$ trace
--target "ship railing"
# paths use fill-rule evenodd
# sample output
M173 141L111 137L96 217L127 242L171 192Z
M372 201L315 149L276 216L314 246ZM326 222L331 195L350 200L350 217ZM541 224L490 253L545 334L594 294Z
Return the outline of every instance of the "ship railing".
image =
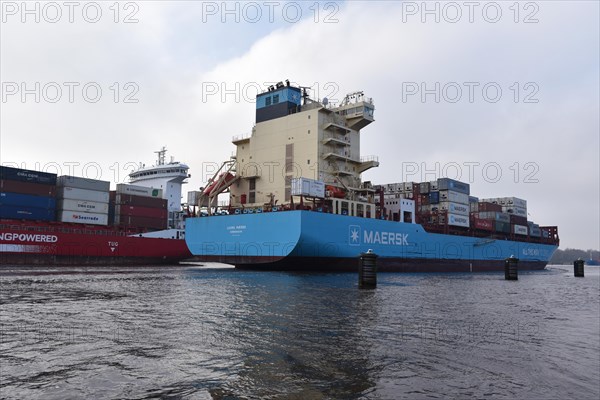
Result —
M333 133L329 133L331 134L325 134L324 137L325 140L330 139L334 139L350 144L350 138L345 135L341 135Z
M360 160L362 163L367 162L373 161L378 162L378 156L374 155L368 155L366 156L361 156Z
M245 134L236 135L232 137L232 142L236 142L248 139L251 137L251 133L243 133Z

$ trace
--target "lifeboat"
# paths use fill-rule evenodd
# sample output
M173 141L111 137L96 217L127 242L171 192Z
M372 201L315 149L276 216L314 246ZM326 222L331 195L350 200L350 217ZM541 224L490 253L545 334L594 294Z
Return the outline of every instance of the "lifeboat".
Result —
M345 198L345 194L346 194L344 190L335 186L327 185L326 187L326 191L329 192L329 196L331 197L338 198Z
M214 182L204 189L203 193L208 196L211 195L217 188L217 193L225 189L231 185L236 178L234 175L229 172L227 172L220 175Z

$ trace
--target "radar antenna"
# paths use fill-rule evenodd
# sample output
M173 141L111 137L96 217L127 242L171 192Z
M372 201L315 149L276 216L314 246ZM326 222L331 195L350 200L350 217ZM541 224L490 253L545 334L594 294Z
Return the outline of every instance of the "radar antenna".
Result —
M307 92L307 90L312 90L312 87L304 86L298 86L302 91L302 97L303 101L302 105L306 105L308 99L309 100L310 100L309 95Z

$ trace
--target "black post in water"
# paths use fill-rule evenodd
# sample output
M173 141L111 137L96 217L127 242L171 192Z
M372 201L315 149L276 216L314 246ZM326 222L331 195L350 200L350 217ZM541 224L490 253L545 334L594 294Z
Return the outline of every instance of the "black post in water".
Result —
M511 257L507 258L505 261L505 280L518 280L518 259L513 256L515 255L511 255Z
M583 261L580 257L579 259L574 261L574 276L577 277L584 277L584 259Z
M359 274L359 288L376 288L377 284L377 275L376 260L378 256L370 249L365 253L361 253L360 257Z

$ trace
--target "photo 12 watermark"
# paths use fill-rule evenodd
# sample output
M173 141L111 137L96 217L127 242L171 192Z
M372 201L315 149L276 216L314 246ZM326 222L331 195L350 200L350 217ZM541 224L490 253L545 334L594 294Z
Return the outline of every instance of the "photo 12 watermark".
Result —
M535 82L514 82L509 85L502 84L494 81L482 82L471 81L465 82L402 82L401 87L401 98L403 103L415 102L426 103L499 103L503 98L516 103L539 103L539 98L540 86Z
M283 22L288 24L297 23L304 19L311 20L315 23L319 23L334 24L339 22L339 18L340 5L336 2L330 1L322 2L274 1L255 2L255 1L204 1L201 3L202 11L202 23L214 22L225 23L246 23L250 24Z
M110 85L96 82L78 82L74 81L64 82L17 82L3 81L1 84L1 103L17 102L24 103L97 103L103 100L118 103L139 103L138 95L140 88L136 82L124 82L126 83L114 82Z
M487 183L497 183L501 181L508 181L515 183L536 184L540 182L539 174L540 170L540 165L534 161L515 161L507 163L505 162L491 161L481 162L477 161L447 162L422 162L409 161L401 163L401 176L402 182L410 182L414 181L423 182L431 181L441 178L448 178L469 183L474 183L478 178Z
M138 2L108 1L93 2L67 1L58 2L54 1L2 1L0 4L1 20L3 24L18 23L36 23L57 24L66 23L70 24L79 23L95 24L106 20L118 23L134 24L139 22L139 15L140 7Z
M1 166L36 171L55 174L59 176L74 176L96 180L107 180L116 183L127 183L129 174L141 168L140 162L129 161L123 162L115 162L107 166L104 166L97 162L93 161L84 162L74 161L65 161L61 162L45 162L47 163L36 162L31 164L24 162L3 162Z
M242 82L208 81L201 84L201 99L202 103L212 102L231 103L256 103L256 99L259 94L266 92L269 87L274 86L278 89L281 87L289 85L295 88L299 88L303 91L297 98L292 100L299 101L305 93L310 99L319 101L327 97L327 103L331 105L337 104L341 101L340 97L340 89L337 82L313 82L310 85L287 81L283 82Z
M402 23L418 22L423 23L446 23L450 24L463 23L474 23L481 22L491 24L495 24L504 20L508 20L517 23L532 24L539 23L539 16L540 7L537 2L506 1L498 2L462 1L464 2L448 1L403 1L401 8L401 19Z

